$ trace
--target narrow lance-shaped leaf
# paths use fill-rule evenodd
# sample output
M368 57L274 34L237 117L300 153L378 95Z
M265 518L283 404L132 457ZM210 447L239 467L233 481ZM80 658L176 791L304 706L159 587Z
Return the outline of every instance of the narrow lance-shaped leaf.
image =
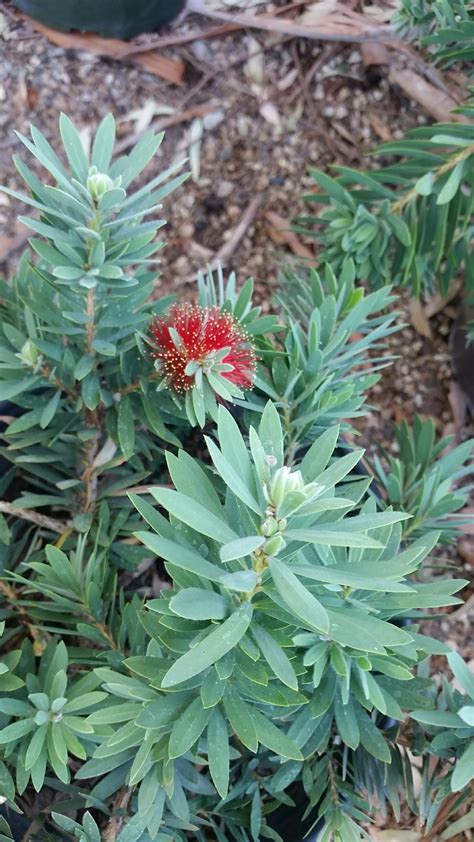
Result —
M164 677L162 683L163 688L174 686L202 672L233 649L245 633L250 623L253 611L251 603L245 601L226 621L218 626L199 643L179 658L168 671Z

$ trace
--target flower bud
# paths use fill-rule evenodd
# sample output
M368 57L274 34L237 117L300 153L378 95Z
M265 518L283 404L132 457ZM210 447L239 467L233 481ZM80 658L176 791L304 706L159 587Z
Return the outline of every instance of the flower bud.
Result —
M270 490L270 498L272 503L276 508L280 505L286 494L292 491L304 491L304 481L300 470L292 471L288 466L283 466L277 470L273 478Z
M285 541L280 533L276 533L266 542L263 548L264 553L269 556L276 556L286 545Z
M28 339L23 345L20 352L17 355L18 357L25 365L33 367L37 364L39 356L39 352L32 340Z
M270 516L269 518L268 516L262 525L261 533L266 537L269 537L279 531L279 527L277 522L274 517Z
M86 184L88 190L93 199L97 200L101 198L102 195L116 186L116 184L112 178L106 174L98 172L96 167L91 167Z

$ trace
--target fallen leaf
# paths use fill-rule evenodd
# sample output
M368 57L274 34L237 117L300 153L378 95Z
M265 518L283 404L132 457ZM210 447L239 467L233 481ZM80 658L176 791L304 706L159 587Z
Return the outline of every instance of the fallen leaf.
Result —
M127 47L127 43L119 39L106 39L91 33L68 33L56 31L42 24L26 15L21 16L28 21L32 27L46 37L51 42L64 49L73 49L84 50L114 59L119 59L121 54ZM130 60L142 66L144 70L176 85L182 85L185 67L184 62L161 55L153 50L130 56Z
M415 330L421 335L430 340L433 339L431 328L423 306L419 299L411 299L409 303L409 308L410 321Z
M390 129L383 120L375 114L369 114L368 117L370 123L372 127L380 139L385 142L389 142L393 138L392 133Z
M247 43L248 51L248 58L245 64L244 69L245 74L249 80L251 82L258 87L262 87L264 83L265 69L265 62L263 50L261 44L253 36L249 36Z
M269 234L275 242L287 245L296 256L310 260L314 262L314 255L311 249L302 243L296 234L290 230L290 223L274 211L265 211L265 217L270 224Z
M465 115L453 113L453 109L457 108L459 104L455 98L444 92L427 81L423 77L411 70L393 67L390 71L389 77L392 84L395 84L402 88L409 97L421 105L424 110L438 122L473 122L466 119Z
M259 110L260 114L267 122L276 127L280 127L281 123L281 119L278 111L275 105L271 101L267 100L266 102L262 103Z

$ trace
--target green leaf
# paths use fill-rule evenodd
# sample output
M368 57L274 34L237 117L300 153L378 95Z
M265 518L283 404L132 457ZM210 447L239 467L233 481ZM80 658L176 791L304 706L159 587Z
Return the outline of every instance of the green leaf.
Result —
M115 141L115 120L111 112L102 120L99 126L93 143L91 160L92 164L96 166L99 172L107 174L113 152Z
M420 195L424 196L428 196L432 193L435 182L434 172L430 171L417 180L414 186L414 188Z
M258 786L253 793L250 819L250 829L252 838L254 842L258 842L261 838L262 806L260 794Z
M381 549L383 546L380 542L364 534L351 534L319 528L312 529L299 529L287 530L285 533L285 538L305 543L357 548L364 548Z
M297 575L322 583L346 585L355 588L384 592L409 592L413 590L407 585L391 581L380 576L376 578L359 572L359 563L346 566L340 565L332 567L324 567L320 565L304 564L292 564L291 569ZM383 572L383 566L377 561L377 573ZM363 571L363 563L360 567Z
M218 409L218 436L222 454L240 476L251 493L255 494L254 472L249 454L238 425L232 416L230 412L220 405Z
M211 709L203 709L200 698L195 698L180 717L176 721L171 732L169 744L169 758L178 758L185 754L194 744L198 740L209 720L211 712Z
M10 541L10 533L7 521L4 515L0 513L0 541L7 546L9 545Z
M303 760L303 755L295 742L274 725L272 721L259 712L254 708L252 711L252 717L255 723L256 730L258 741L269 749L282 757L295 760Z
M46 740L48 728L48 722L42 726L38 727L32 737L27 750L25 758L25 769L30 770L34 765L38 759L43 749Z
M81 391L82 397L85 404L88 409L93 410L97 407L101 399L101 395L100 382L97 374L89 373L82 382Z
M266 539L262 536L256 535L237 539L224 545L220 550L220 557L222 562L227 562L245 557L250 555L264 544Z
M41 415L40 421L40 425L42 429L46 429L54 417L57 409L59 405L61 397L61 392L58 390L47 403Z
M74 372L74 378L79 381L83 380L92 370L94 366L94 357L89 354L85 354L80 358L75 367Z
M77 179L83 182L87 179L89 163L76 128L70 119L62 112L59 121L60 131L67 157L72 170Z
M457 713L447 711L435 710L431 711L419 710L413 710L410 715L412 718L421 723L429 726L453 728L459 728L463 726L463 721Z
M280 419L278 412L274 404L269 401L266 405L260 421L258 433L264 452L267 457L272 457L276 460L275 467L281 467L283 464L283 437Z
M179 658L168 671L162 681L162 688L172 687L202 672L233 649L245 633L250 623L253 611L251 603L245 601L228 619L218 626L199 643Z
M220 709L216 707L212 710L207 729L207 749L210 775L219 794L223 799L227 796L229 785L229 741L227 725L226 721Z
M391 763L391 754L388 744L368 714L359 705L355 709L356 718L358 723L360 735L360 741L362 745L370 754L383 762L387 763Z
M258 576L253 570L249 569L221 575L220 584L230 590L236 591L240 593L248 593L254 590L259 581Z
M315 481L326 467L338 441L340 428L337 425L327 430L315 440L305 455L301 463L301 470L307 482Z
M156 501L165 508L175 517L198 532L224 544L234 540L238 537L225 522L217 517L191 498L175 490L156 487L158 488L151 488L150 492Z
M451 788L454 793L464 789L474 777L474 740L467 747L457 761L451 777Z
M34 376L17 381L13 381L3 380L1 388L1 400L9 400L34 387L38 382L40 378L38 376Z
M461 160L455 167L448 178L437 197L436 204L439 205L443 205L451 202L458 190L462 181L465 169L465 161Z
M458 714L464 722L473 727L474 727L474 705L465 705L458 710Z
M348 606L347 608L341 608L327 609L330 621L330 627L328 635L331 639L343 645L369 652L384 654L384 647L401 646L411 643L412 639L410 635L392 624L373 617L357 609Z
M126 396L120 402L118 410L118 417L117 432L119 441L123 454L127 460L133 456L135 444L135 431L134 416L130 397Z
M291 610L298 617L311 629L324 633L329 632L330 622L327 612L315 596L308 591L285 564L274 558L270 558L269 565L273 581L283 601Z
M252 634L260 649L265 659L277 677L286 685L292 689L298 690L298 680L292 664L283 650L278 644L270 633L264 628L254 624L251 630Z
M214 707L221 699L227 683L219 677L215 668L213 668L205 677L201 685L201 692L200 690L202 705L205 708Z
M153 533L149 532L137 532L133 534L140 541L150 550L158 556L172 563L181 568L197 575L207 580L215 582L219 582L223 575L222 571L216 566L206 560L195 551Z
M169 607L176 615L193 620L222 619L226 617L230 606L228 601L220 594L213 591L191 587L182 590L170 600Z
M209 437L205 436L205 440L212 460L219 474L226 484L241 501L253 511L260 515L262 514L262 508L256 500L237 472L227 460Z
M0 730L0 745L15 741L20 739L36 728L36 726L33 719L28 718L26 719L22 719L8 725L4 728Z
M474 676L461 656L456 652L450 652L448 655L448 660L450 667L459 683L466 692L471 698L474 698Z
M104 340L96 339L92 342L93 349L99 354L106 356L112 357L116 355L117 351L116 345L110 342Z
M337 732L345 744L354 750L358 747L360 740L360 735L355 712L355 705L351 699L345 704L342 700L340 694L336 695L334 710Z
M256 753L258 748L258 742L251 708L247 704L233 688L229 684L224 694L223 700L225 712L231 726L240 741L253 752Z

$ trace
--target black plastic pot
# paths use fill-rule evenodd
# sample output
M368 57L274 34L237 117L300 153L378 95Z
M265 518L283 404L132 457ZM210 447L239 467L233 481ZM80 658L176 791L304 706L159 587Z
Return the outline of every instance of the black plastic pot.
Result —
M14 4L22 11L40 22L55 29L65 31L74 30L91 31L103 36L125 39L131 38L140 33L154 31L177 16L185 6L185 0L13 0Z

